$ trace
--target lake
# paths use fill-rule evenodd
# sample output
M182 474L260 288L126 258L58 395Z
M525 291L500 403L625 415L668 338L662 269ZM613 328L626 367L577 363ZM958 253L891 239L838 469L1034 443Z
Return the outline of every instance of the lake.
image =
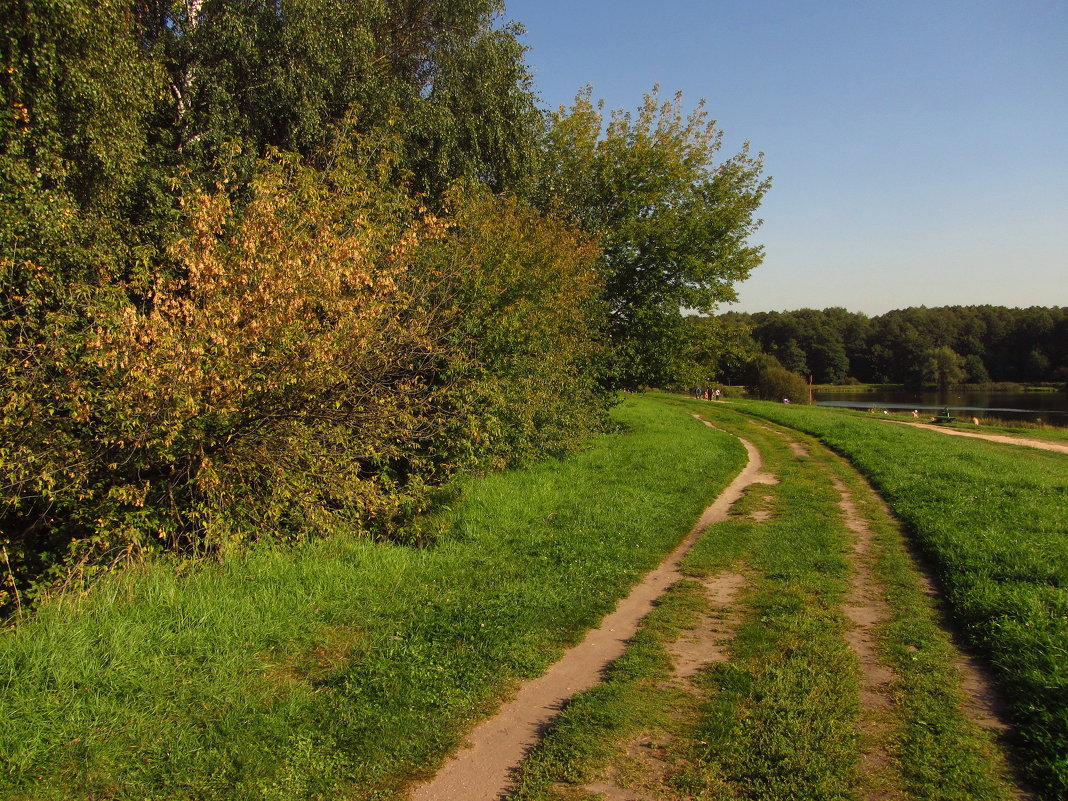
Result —
M923 414L934 413L947 407L958 416L994 417L1009 421L1013 420L1040 421L1048 424L1068 427L1068 392L1013 392L951 391L945 393L902 390L827 392L814 391L814 399L817 405L864 409L875 407L889 409L919 409Z

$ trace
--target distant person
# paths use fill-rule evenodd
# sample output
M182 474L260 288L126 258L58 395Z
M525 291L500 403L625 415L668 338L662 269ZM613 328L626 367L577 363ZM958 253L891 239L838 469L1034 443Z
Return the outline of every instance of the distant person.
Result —
M919 411L917 410L913 410L912 413L911 413L914 418L918 418L919 416Z

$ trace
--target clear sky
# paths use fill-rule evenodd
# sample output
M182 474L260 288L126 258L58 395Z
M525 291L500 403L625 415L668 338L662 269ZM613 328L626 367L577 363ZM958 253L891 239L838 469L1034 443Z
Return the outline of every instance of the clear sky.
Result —
M655 82L668 97L681 89L688 107L702 97L725 134L724 156L733 153L746 138L762 153L774 184L762 207L763 225L753 241L766 247L766 260L739 289L740 302L723 310L758 311L839 306L872 314L909 306L992 304L1010 306L1068 306L1068 0L734 0L508 0L506 17L526 25L527 60L545 106L568 104L587 82L609 108L635 108Z

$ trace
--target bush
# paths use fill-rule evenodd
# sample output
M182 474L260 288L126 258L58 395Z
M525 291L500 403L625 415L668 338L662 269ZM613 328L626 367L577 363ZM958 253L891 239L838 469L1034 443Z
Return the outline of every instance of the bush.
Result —
M439 303L454 310L448 322L450 361L442 378L449 385L443 415L449 420L441 450L451 450L468 466L499 467L570 449L589 434L603 428L609 396L599 389L598 366L605 349L597 330L599 283L595 266L600 250L591 239L515 199L492 196L482 188L454 189L449 198L454 210L450 232L444 239L427 242L421 255L424 273L435 283Z
M277 155L263 161L242 205L232 199L229 187L186 192L184 237L138 282L100 271L93 280L64 280L37 261L0 260L0 284L6 292L0 343L9 370L1 378L0 463L3 544L15 575L41 578L39 590L78 564L91 570L153 548L205 554L260 539L299 539L312 532L380 533L429 505L430 492L461 469L497 467L567 450L601 426L608 403L597 381L598 248L592 241L519 202L473 188L453 192L454 216L447 221L425 214L411 199L373 178L376 171L343 156L329 172L311 170L293 157Z
M9 369L1 386L4 415L0 419L3 531L15 571L31 575L135 553L153 545L199 552L262 537L299 536L311 528L364 527L395 512L422 481L408 454L433 434L425 408L431 403L442 313L418 302L409 258L421 240L442 235L440 222L419 219L408 201L360 176L366 171L344 167L323 175L279 157L264 162L244 207L234 206L226 191L188 193L186 234L145 289L112 277L59 283L44 264L6 259L0 265L7 297L1 345Z
M808 385L801 377L783 368L773 368L762 373L757 386L757 397L768 400L777 400L788 399L792 402L799 403L806 403L808 399Z
M747 367L747 391L750 396L762 399L779 401L787 399L795 403L808 401L809 388L804 379L783 367L775 357L760 353Z

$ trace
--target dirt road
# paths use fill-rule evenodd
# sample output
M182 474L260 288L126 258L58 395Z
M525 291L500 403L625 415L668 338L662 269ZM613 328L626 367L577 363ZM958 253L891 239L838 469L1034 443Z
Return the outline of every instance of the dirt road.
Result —
M680 578L679 565L692 544L707 526L726 517L728 511L749 484L773 481L762 470L761 456L752 444L742 440L749 455L748 465L704 513L689 535L658 567L647 575L602 623L600 627L590 631L582 642L571 649L541 677L524 683L514 698L471 733L463 749L450 758L432 780L415 788L411 797L415 801L495 801L507 790L511 773L570 696L598 684L605 668L622 655L627 643L659 597Z

